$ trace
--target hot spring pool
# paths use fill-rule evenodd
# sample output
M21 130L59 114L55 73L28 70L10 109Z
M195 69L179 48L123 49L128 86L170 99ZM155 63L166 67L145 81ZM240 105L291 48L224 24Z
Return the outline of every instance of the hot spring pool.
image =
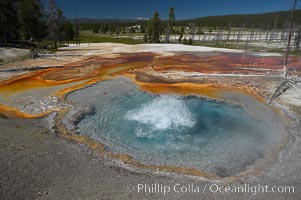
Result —
M77 91L68 96L68 99L83 105L89 105L94 107L94 112L87 115L77 124L76 129L77 134L86 135L107 145L109 150L119 153L125 153L129 154L142 163L158 165L167 165L196 168L205 172L214 173L220 176L230 176L246 170L248 166L254 164L256 160L262 158L267 150L280 141L280 137L273 124L250 114L247 110L237 105L229 103L222 103L194 96L181 96L173 94L164 94L158 95L140 91L135 84L123 79L118 79L99 83L83 90Z

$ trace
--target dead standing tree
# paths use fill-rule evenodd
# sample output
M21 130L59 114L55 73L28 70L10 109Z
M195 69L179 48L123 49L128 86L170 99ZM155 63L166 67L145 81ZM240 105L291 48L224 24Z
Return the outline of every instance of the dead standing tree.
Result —
M195 31L196 33L195 28L196 24L194 23L190 23L189 25L190 29L191 39L194 40L195 38Z
M57 11L56 7L55 2L54 0L48 0L48 21L49 35L49 39L50 41L54 41L54 47L57 48L57 35L58 31L57 20Z
M288 56L290 48L291 39L292 35L293 22L296 8L297 2L297 0L294 0L294 4L292 10L291 18L290 22L289 31L287 45L285 55L284 62L284 66L283 70L285 71L284 74L285 76L287 72L287 70Z
M80 28L78 22L78 11L77 0L75 2L75 36L76 46L80 46L80 41L79 34Z
M293 23L295 13L297 2L297 0L294 0L294 4L292 10L291 18L290 22L288 38L286 51L285 53L284 66L282 75L284 76L284 81L281 82L276 89L267 102L268 103L269 103L275 99L277 97L281 95L287 90L292 87L295 87L296 84L301 82L300 78L297 76L290 76L289 72L293 70L294 69L289 69L287 68L289 49L290 51L290 45L292 33Z
M297 52L300 48L301 36L301 28L299 28L295 34L294 41L294 47L296 51L297 49Z
M165 40L167 44L168 43L170 42L170 37L171 31L173 34L173 28L175 20L175 16L174 9L172 6L169 11L169 18L166 29L166 36Z

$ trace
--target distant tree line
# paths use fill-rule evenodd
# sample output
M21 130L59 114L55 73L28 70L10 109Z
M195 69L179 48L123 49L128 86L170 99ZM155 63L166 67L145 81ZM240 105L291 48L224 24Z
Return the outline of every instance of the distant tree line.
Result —
M95 33L99 33L103 34L112 33L124 34L128 33L129 29L129 28L133 28L133 32L145 33L145 29L146 23L143 21L128 23L117 23L113 22L109 23L82 23L80 24L81 30L92 30L94 34ZM135 30L135 27L138 23L140 27L138 31L137 27Z
M68 20L66 20L61 9L56 5L54 0L49 0L48 5L48 12L45 11L40 0L0 0L0 44L7 43L13 43L19 40L24 40L34 42L38 41L47 40L51 42L56 48L58 41L61 45L65 41L73 40L75 34L73 26Z
M289 16L289 12L285 11L260 14L242 15L233 15L219 16L205 17L188 20L184 20L176 21L174 8L170 7L168 14L168 19L164 20L161 20L159 13L156 11L151 19L142 21L140 20L131 20L105 19L101 20L101 23L97 23L97 20L90 19L84 19L85 23L81 23L81 30L91 30L95 33L106 34L114 34L118 37L119 34L128 34L132 39L132 34L137 32L142 33L144 42L155 43L165 42L169 43L171 34L177 38L177 42L190 45L195 41L195 35L205 35L202 40L203 41L209 40L214 33L217 45L220 41L224 42L226 37L228 39L236 37L238 42L243 34L243 30L249 30L250 34L249 39L261 37L261 31L270 31L270 40L273 40L274 36L274 30L283 30L283 39L286 31ZM301 23L301 10L297 10L294 22L295 31ZM296 46L300 46L299 43L300 34L295 35ZM139 25L139 29L134 28ZM190 36L186 38L188 33ZM165 38L161 37L165 35ZM94 23L89 23L90 21Z
M282 29L287 27L288 21L290 15L290 11L279 11L275 12L258 14L242 14L234 15L214 16L202 17L193 19L176 21L175 24L177 26L186 26L190 23L195 23L199 26L208 27L218 27L218 29L228 29L232 27L236 27L237 28L241 27L248 28L253 28L269 30L274 29ZM296 10L295 18L294 22L297 24L301 24L301 9Z
M181 26L182 27L191 27L192 23L196 28L196 34L203 34L202 28L208 29L211 32L215 30L228 30L231 28L259 29L266 30L279 29L283 29L287 28L288 20L290 15L290 11L281 11L268 13L258 14L224 15L226 16L214 16L204 17L187 20L175 20L175 12L172 6L169 11L169 16L167 20L160 20L160 33L167 36L165 40L167 43L169 40L169 34L181 34ZM116 31L120 31L120 33L127 33L128 31L127 27L130 27L139 24L143 29L142 33L147 33L151 29L152 21L155 16L148 21L146 20L126 20L110 19L104 20L86 19L81 22L81 30L93 30L94 33L115 33ZM295 23L295 27L301 24L301 9L296 10L296 14L294 22ZM145 38L149 41L150 39L149 34L146 34ZM180 28L174 28L179 26Z

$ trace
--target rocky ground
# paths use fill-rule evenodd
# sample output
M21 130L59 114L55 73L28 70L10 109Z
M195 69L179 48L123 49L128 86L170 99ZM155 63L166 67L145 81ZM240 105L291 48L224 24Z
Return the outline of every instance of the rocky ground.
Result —
M14 48L4 47L0 47L0 63L2 62L13 61L14 59L17 60L23 57L25 58L30 56L30 50L26 49Z

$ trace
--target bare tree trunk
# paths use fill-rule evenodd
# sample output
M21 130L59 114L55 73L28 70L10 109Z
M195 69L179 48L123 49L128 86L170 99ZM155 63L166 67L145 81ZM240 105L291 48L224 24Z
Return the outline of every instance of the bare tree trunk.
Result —
M194 40L195 32L195 23L191 23L190 25L191 29L191 39Z
M168 22L167 26L166 31L165 43L169 43L170 31L170 25Z
M295 36L294 41L294 46L296 50L299 50L300 49L301 35L301 30L298 30Z
M239 28L237 35L236 43L236 47L238 47L239 42L241 35L241 28Z
M208 45L210 45L210 41L211 39L210 40L211 36L211 32L209 32L208 38L207 42L208 40Z
M79 34L78 19L77 4L77 0L75 3L75 22L76 20L75 25L75 34L76 46L80 46Z
M285 54L284 66L284 70L287 70L288 56L290 47L291 39L292 31L293 23L295 12L297 1L298 0L294 0L294 4L292 10L291 20L290 22L289 33L288 37L287 46Z
M56 8L54 0L48 0L48 4L49 14L48 18L49 34L49 40L54 41L55 48L57 48L57 34L58 30L56 22L57 17Z
M216 37L216 45L218 45L221 39L221 30L219 30Z
M229 26L229 30L227 38L227 42L229 43L230 42L231 32L231 30Z
M269 37L269 33L270 32L266 31L266 35L265 40L267 42Z

